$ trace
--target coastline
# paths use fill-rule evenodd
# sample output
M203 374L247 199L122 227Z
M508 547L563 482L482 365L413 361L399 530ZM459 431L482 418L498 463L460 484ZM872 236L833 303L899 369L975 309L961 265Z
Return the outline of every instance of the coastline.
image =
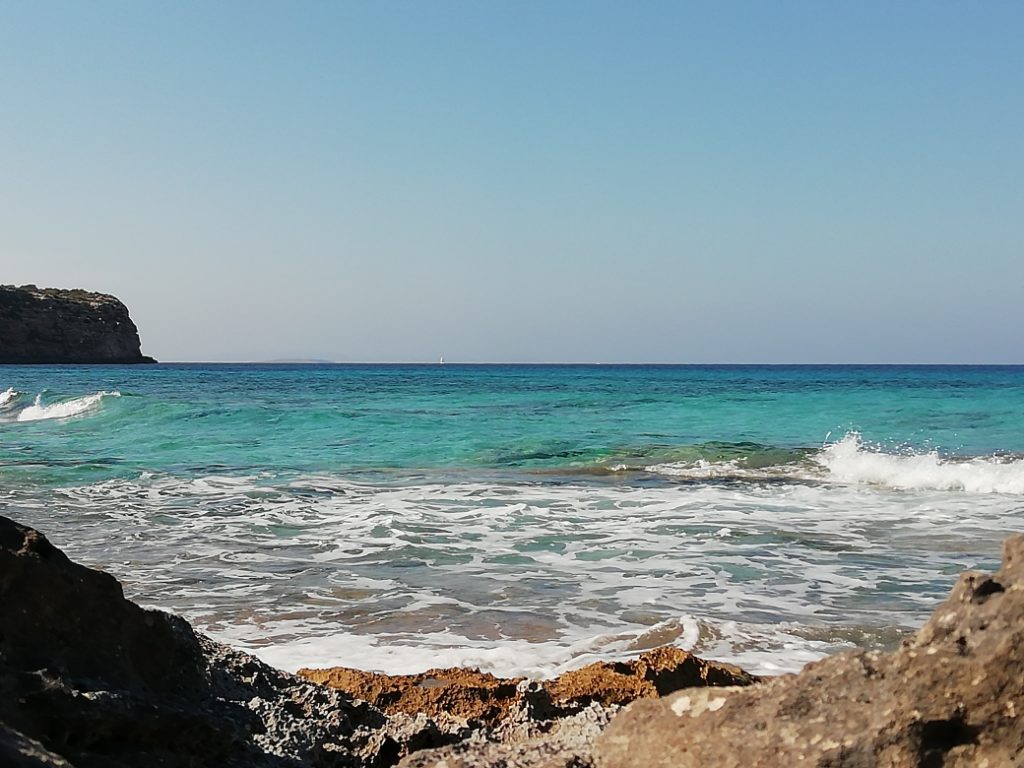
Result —
M993 576L965 573L925 627L894 653L849 652L809 665L799 674L758 681L737 669L706 663L677 649L660 648L629 664L593 665L546 685L527 680L502 681L470 671L436 670L403 680L350 671L304 674L338 684L340 691L303 681L195 633L186 621L167 613L144 610L124 598L119 583L109 575L74 564L39 532L0 517L0 683L11 695L0 701L0 754L19 766L133 766L144 755L165 765L336 766L351 765L492 768L514 764L534 768L730 765L771 766L793 758L877 765L1000 765L1024 757L1024 736L1012 703L1024 693L1024 681L1014 672L1024 661L1024 535L1006 540L1002 569Z

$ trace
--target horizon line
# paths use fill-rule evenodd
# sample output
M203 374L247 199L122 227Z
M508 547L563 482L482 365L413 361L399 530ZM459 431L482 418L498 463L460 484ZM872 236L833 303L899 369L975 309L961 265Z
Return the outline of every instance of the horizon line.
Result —
M639 366L690 367L711 366L733 367L756 366L807 366L839 366L904 367L908 366L933 367L1024 367L1024 362L846 362L717 362L613 361L446 361L442 363L434 361L414 360L401 361L294 359L273 359L266 360L157 360L157 364L202 365L376 365L445 367L443 366L585 366L589 367L612 366Z

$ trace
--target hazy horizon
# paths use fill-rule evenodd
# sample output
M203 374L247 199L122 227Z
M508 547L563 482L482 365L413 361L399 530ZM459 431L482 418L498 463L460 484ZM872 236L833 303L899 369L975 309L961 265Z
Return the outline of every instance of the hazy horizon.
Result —
M353 362L562 363L769 364L1020 364L1024 275L1024 48L1019 43L1024 7L1014 3L723 4L619 3L420 4L72 3L6 3L0 33L0 169L0 282L111 292L127 304L140 330L144 352L164 362L229 362L307 359Z

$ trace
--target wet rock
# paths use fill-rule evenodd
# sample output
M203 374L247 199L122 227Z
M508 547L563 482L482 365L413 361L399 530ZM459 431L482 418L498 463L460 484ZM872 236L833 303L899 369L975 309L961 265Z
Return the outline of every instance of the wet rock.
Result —
M156 361L141 354L139 333L124 304L113 296L79 290L40 289L30 285L20 287L0 285L0 364L121 363L143 363Z
M998 767L1024 764L1024 538L1016 535L1005 542L1003 566L993 577L967 572L921 631L894 653L850 652L808 665L802 672L748 688L690 689L660 700L641 700L626 708L597 740L595 761L600 768L715 766L719 767L802 765L836 768L880 766L925 768Z

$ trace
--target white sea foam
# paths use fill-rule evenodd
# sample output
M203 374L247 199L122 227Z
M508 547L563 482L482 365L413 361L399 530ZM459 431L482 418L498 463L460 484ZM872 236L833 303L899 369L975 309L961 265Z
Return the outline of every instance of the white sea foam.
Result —
M20 393L12 388L8 388L8 389L0 393L0 409L4 409L13 404L18 397Z
M32 405L25 408L18 413L17 420L22 422L69 418L87 413L97 408L105 397L121 397L120 392L116 391L108 392L103 391L61 402L43 405L41 394L37 395Z
M895 454L872 450L863 443L859 435L852 432L839 441L823 448L814 458L815 462L827 471L827 479L841 483L874 485L898 489L962 491L974 493L1024 494L1024 459L1002 459L998 457L980 457L968 459L944 458L936 452Z
M56 542L74 558L115 572L132 598L182 613L201 630L286 668L337 664L394 672L421 671L431 666L475 665L496 673L547 676L598 659L626 656L669 643L762 672L793 671L811 659L861 643L890 642L890 628L920 625L962 570L991 567L1004 535L1019 526L1019 499L999 494L920 490L910 492L859 483L701 483L674 485L542 484L516 481L364 484L336 474L181 477L149 472L139 476L47 491L21 488L7 501L28 523L63 534Z
M644 471L665 476L691 481L732 479L748 481L771 480L790 478L797 480L808 479L807 469L795 463L753 467L747 466L741 458L723 461L711 461L702 459L694 462L669 462L645 466Z
M937 452L914 452L892 453L873 448L864 443L858 433L850 433L837 442L828 444L804 461L769 466L749 467L740 459L721 461L668 462L644 467L647 472L689 481L713 480L822 482L847 485L867 485L899 490L961 491L970 493L1024 495L1024 459L993 456L964 458L944 457Z
M739 626L734 622L722 622L715 633L718 637L712 644L698 642L702 625L690 616L662 622L651 629L578 636L574 641L531 642L524 640L507 640L499 643L483 640L473 640L450 632L422 633L408 640L389 642L382 637L338 631L322 635L305 631L300 625L286 628L293 639L278 639L267 645L267 637L256 639L249 633L229 630L219 632L218 639L250 652L273 666L293 672L303 667L324 667L342 665L391 674L415 674L429 668L476 667L501 677L525 676L534 679L548 679L597 661L626 660L650 648L672 645L700 653L703 657L738 662L746 669L759 674L779 674L797 671L805 664L851 644L805 640L775 627ZM674 632L676 637L666 640L661 632ZM644 641L651 635L658 641ZM278 633L286 627L275 625Z

